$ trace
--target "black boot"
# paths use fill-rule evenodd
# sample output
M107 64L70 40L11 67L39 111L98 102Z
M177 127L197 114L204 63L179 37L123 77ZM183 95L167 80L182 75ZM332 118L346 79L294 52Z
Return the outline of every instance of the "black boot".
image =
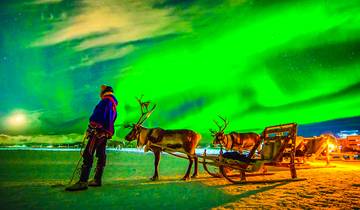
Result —
M87 179L88 180L91 168L86 165L82 165L81 169L80 180L76 183L70 186L65 189L67 191L75 191L86 190L88 187Z
M102 177L104 169L104 167L97 167L95 173L94 179L89 182L88 185L89 186L94 187L98 187L102 185Z
M73 185L70 186L65 189L67 191L78 191L85 190L89 187L88 186L87 182L78 181L78 182Z

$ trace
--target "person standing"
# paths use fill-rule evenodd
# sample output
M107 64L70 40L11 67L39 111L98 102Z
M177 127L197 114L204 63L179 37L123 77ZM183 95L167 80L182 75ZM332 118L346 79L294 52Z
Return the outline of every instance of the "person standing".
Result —
M94 187L98 187L102 185L102 177L106 163L106 144L108 139L111 139L114 133L114 123L116 119L117 115L116 107L118 103L113 93L114 93L113 88L110 86L102 85L101 88L100 95L101 101L97 105L94 110L89 120L89 124L86 135L88 142L82 155L83 159L83 163L81 169L80 180L76 183L66 188L67 191L73 191L86 190L90 186ZM95 151L96 153L97 161L97 165L95 171L94 179L89 182L88 181L93 162Z

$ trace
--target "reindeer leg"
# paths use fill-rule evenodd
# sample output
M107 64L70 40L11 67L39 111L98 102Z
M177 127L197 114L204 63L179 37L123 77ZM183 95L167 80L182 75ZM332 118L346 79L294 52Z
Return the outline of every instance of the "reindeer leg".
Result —
M196 178L198 175L198 157L194 157L195 164L194 167L194 172L191 178Z
M158 169L160 158L160 150L154 149L153 152L155 157L154 166L154 173L153 177L150 178L151 181L154 181L159 180Z
M185 175L182 179L182 180L186 180L186 181L190 180L190 174L193 162L193 159L189 156L188 155L189 163L188 168Z

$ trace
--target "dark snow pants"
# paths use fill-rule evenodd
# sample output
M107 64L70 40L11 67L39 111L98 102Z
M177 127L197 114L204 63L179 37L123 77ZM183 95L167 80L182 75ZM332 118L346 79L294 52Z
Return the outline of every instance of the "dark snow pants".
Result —
M87 182L89 178L90 172L93 164L94 154L96 151L97 163L96 170L94 179L100 181L102 176L103 171L106 164L106 149L107 137L103 135L96 135L96 133L93 133L89 135L89 139L85 149L82 156L83 156L83 164L81 170L80 181L85 182Z

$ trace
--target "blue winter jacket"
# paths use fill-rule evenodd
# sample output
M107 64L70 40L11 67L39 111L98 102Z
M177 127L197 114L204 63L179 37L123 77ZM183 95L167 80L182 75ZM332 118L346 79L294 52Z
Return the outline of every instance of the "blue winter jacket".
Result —
M102 99L97 105L94 110L93 113L90 118L90 125L93 127L101 128L105 131L112 136L114 133L114 123L116 119L117 115L116 107L118 103L116 99L113 95L105 95Z

